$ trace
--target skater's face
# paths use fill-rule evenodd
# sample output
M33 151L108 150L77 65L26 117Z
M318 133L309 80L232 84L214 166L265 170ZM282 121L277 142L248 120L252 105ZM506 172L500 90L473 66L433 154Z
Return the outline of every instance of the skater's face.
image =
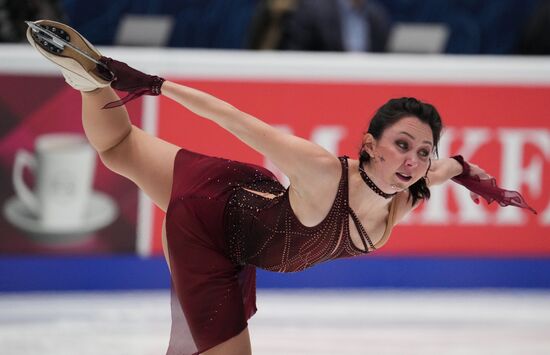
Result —
M406 116L384 130L380 138L376 140L371 134L366 134L364 140L364 149L371 157L369 164L370 171L374 173L373 180L383 191L390 193L406 189L424 176L429 168L430 162L434 149L433 134L429 125L412 116Z

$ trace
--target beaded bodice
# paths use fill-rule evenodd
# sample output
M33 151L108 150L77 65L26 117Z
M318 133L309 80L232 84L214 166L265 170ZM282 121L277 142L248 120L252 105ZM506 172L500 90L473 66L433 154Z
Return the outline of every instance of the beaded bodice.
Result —
M334 201L330 210L324 219L318 225L310 227L302 224L292 210L289 199L289 190L280 186L278 194L268 197L241 188L236 190L229 199L225 213L225 229L228 239L228 248L231 259L238 264L251 264L266 270L281 272L289 272L300 271L319 263L339 258L350 257L370 252L376 249L348 202L348 164L347 157L340 157L342 174ZM349 226L350 215L361 237L363 249L356 247L351 240ZM278 189L273 186L254 186L254 191L274 193Z

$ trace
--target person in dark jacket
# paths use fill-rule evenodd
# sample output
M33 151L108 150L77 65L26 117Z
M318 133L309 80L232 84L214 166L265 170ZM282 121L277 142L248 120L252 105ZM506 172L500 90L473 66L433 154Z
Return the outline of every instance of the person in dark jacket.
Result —
M351 51L374 52L384 52L390 29L390 20L384 7L374 0L301 0L290 22L287 41L282 47L293 50L318 51Z

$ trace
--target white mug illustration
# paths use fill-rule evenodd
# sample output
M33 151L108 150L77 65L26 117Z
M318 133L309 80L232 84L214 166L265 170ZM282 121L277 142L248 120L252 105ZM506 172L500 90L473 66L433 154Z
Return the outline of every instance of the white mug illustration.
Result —
M93 180L96 163L96 153L89 145L84 136L78 134L64 133L53 133L36 137L34 154L22 149L16 153L12 177L16 196L7 203L4 210L6 216L14 225L32 234L52 235L82 234L102 227L112 222L117 213L117 208L111 198L106 195L93 191ZM28 187L23 178L23 172L27 168L32 172L35 178L35 186L33 190Z

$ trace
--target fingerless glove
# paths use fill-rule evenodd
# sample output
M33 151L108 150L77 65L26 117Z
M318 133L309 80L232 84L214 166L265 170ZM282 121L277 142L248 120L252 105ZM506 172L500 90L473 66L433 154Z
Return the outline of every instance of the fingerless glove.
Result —
M483 197L489 204L496 200L503 207L509 205L527 209L536 214L537 214L536 210L529 206L523 197L519 192L503 189L498 186L495 178L483 179L476 175L471 175L471 166L465 161L461 155L457 155L452 157L451 157L461 164L463 169L462 173L452 178L454 182L464 186L469 190Z
M114 76L114 78L111 83L111 87L119 91L127 92L129 94L120 100L108 103L102 108L112 108L121 106L143 95L147 95L156 96L161 94L161 88L165 79L158 76L150 75L144 73L129 66L125 63L106 57L101 57L100 60ZM105 69L98 65L98 70L105 70Z

